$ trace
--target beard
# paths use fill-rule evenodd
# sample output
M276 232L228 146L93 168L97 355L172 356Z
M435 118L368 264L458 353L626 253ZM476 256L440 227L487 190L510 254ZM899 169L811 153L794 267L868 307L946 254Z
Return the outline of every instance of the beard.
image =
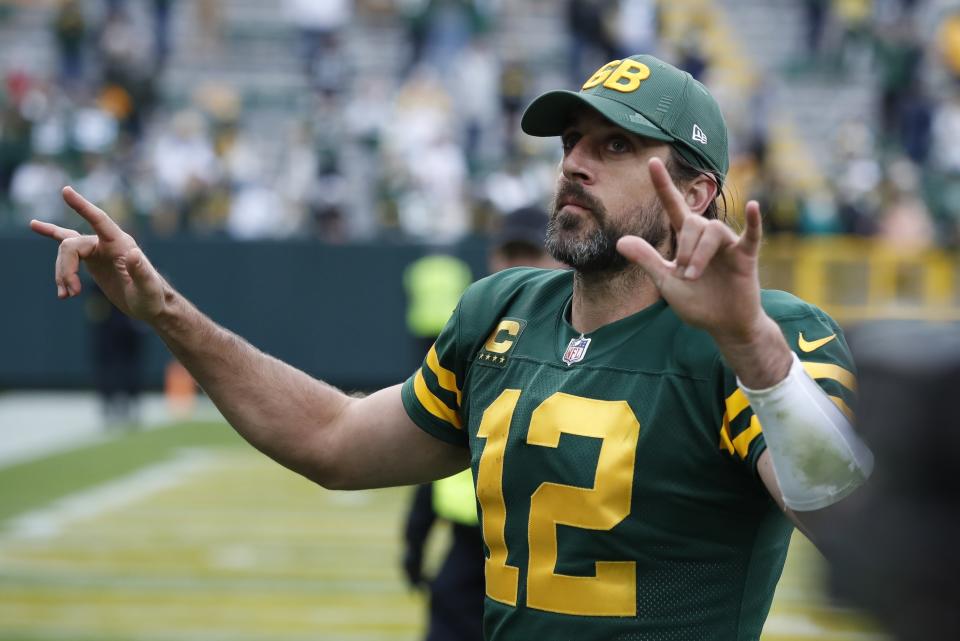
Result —
M669 234L661 208L656 200L635 207L626 213L621 224L613 222L602 202L591 195L578 183L563 180L558 186L551 217L548 224L545 245L547 250L554 259L566 264L582 274L606 272L615 273L625 270L631 263L616 250L616 243L623 235L635 235L642 238L655 248L659 247ZM581 214L562 211L561 201L570 200L588 210L594 224L590 230L590 221Z

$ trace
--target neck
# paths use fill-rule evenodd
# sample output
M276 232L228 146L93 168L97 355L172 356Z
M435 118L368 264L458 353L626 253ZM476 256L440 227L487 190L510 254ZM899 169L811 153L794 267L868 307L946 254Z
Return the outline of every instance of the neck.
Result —
M572 327L585 335L603 326L640 311L658 301L661 297L654 284L638 266L632 265L614 274L605 272L585 274L577 272L574 278L571 318Z

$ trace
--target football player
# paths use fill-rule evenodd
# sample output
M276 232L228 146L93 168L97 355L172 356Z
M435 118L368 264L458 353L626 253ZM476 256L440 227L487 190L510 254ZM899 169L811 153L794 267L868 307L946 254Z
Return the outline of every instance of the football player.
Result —
M61 242L55 274L60 298L78 295L81 261L115 305L152 326L243 437L277 461L331 489L365 488L426 482L472 467L486 552L485 636L489 639L666 640L759 638L795 523L805 528L825 509L850 494L872 472L872 455L851 427L847 408L856 383L846 342L836 323L817 308L784 292L760 291L757 270L762 225L757 202L748 203L740 236L720 220L717 202L728 167L727 131L718 105L706 88L687 74L651 56L639 55L605 64L576 92L555 90L537 98L525 112L521 127L532 136L559 136L564 150L546 247L573 271L511 268L471 285L417 373L406 382L357 400L269 356L208 319L162 278L133 240L102 212L67 187L63 197L94 228L93 236L34 220L33 230Z

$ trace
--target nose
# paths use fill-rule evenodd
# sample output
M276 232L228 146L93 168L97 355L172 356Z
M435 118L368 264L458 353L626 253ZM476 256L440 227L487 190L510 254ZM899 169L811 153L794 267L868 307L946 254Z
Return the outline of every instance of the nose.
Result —
M586 140L581 138L568 150L567 150L561 163L561 170L565 178L571 181L575 181L584 184L591 184L595 177L594 171L592 167L593 160L590 155L589 151L589 147Z

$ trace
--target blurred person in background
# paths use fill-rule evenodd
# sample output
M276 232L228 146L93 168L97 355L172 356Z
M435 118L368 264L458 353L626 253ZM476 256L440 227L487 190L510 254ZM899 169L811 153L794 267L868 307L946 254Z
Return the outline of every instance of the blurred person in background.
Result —
M346 210L349 190L347 182L341 171L339 156L329 150L325 153L319 153L316 174L306 201L308 209L307 228L313 236L326 243L339 244L347 242L349 234Z
M491 17L485 11L486 5L478 0L403 0L400 5L408 25L408 34L411 48L408 71L425 64L445 75L455 69L455 61L474 35L482 32Z
M832 0L802 0L802 4L804 23L804 43L806 47L803 60L797 62L801 67L810 63L817 65L821 61L826 33L832 16L831 8Z
M515 61L504 62L500 75L499 90L501 117L501 132L503 153L507 158L516 157L520 152L520 146L519 142L520 132L519 122L525 103L527 93L529 89L529 77L524 65L521 61Z
M110 88L118 94L125 94L124 130L138 140L143 134L157 96L155 92L156 68L149 36L137 26L124 3L108 10L96 41L96 49L102 70L102 85L104 89Z
M17 90L19 83L14 77L6 77L6 90L0 97L0 209L5 210L10 204L10 186L17 169L32 156L32 137L33 123L25 114L21 104L22 92ZM0 213L0 219L4 218Z
M531 267L543 269L559 269L565 267L549 254L544 246L549 220L548 214L541 208L534 206L526 206L513 211L502 217L493 231L491 246L488 257L488 265L489 273L496 273L508 268L521 267Z
M195 11L196 21L202 34L201 47L205 54L209 55L218 52L222 46L222 15L221 0L195 0Z
M185 110L174 115L168 128L163 130L153 143L150 155L161 199L169 206L154 213L153 228L157 234L167 235L187 229L191 220L218 179L222 169L207 132L206 124L201 114L194 110Z
M124 426L136 427L140 422L139 400L142 387L142 375L145 335L145 330L140 323L119 311L103 294L95 283L89 283L85 312L90 328L92 360L97 391L99 395L104 422L107 429Z
M326 92L337 92L342 86L344 73L343 48L343 32L349 24L354 11L353 0L285 0L285 7L291 23L299 30L302 62L305 73L314 88Z
M882 190L883 169L877 149L877 141L873 131L862 122L848 121L841 128L832 160L834 164L830 169L832 188L839 209L837 213L843 232L861 236L870 236L876 233L883 199Z
M884 187L884 204L879 221L879 237L884 239L889 246L908 253L927 250L933 247L935 242L935 227L929 211L919 192L920 186L917 166L905 157L900 157L888 162Z
M609 15L616 7L612 0L566 0L566 23L570 39L569 48L569 73L573 83L577 83L602 60L609 60L619 57L618 44L610 31L608 20Z
M59 63L59 80L65 87L76 88L84 80L87 31L86 20L79 0L60 0L59 7L53 23L53 31L57 42Z
M611 25L612 35L616 46L619 50L619 56L628 56L630 52L640 52L658 55L660 22L660 13L659 3L655 0L619 0L612 10L613 14L608 19Z
M154 63L157 72L162 71L165 67L171 51L170 23L174 4L174 0L152 0L153 27Z
M904 141L904 112L917 84L917 74L923 60L924 50L915 22L910 15L903 15L895 22L878 25L876 29L877 37L875 47L879 81L880 132L883 137L884 146L898 148Z
M408 583L412 588L426 587L430 593L428 626L425 641L480 641L483 637L484 565L483 542L470 469L429 484L422 484L415 489L404 529L404 544L403 569ZM501 219L488 252L488 267L490 274L514 267L532 267L550 269L562 267L547 252L544 245L549 218L545 211L534 207L528 207L509 213ZM451 524L451 542L436 576L431 579L423 576L424 549L432 528L438 519ZM425 349L429 350L449 315L448 313Z
M465 151L459 143L460 120L452 99L437 71L427 66L421 66L410 75L397 93L391 122L394 126L385 131L384 154L396 164L396 202L398 222L403 232L412 238L434 242L454 242L470 230L467 182L469 174Z
M461 144L465 152L470 175L475 176L484 168L492 165L500 150L496 149L498 120L500 115L499 90L501 67L489 40L477 35L460 53L456 65L459 71L469 82L453 83L452 91L457 113L461 121Z
M856 73L867 72L872 61L873 36L871 19L874 7L874 0L833 0L837 26L840 32L835 54L835 64L838 70L849 73Z

